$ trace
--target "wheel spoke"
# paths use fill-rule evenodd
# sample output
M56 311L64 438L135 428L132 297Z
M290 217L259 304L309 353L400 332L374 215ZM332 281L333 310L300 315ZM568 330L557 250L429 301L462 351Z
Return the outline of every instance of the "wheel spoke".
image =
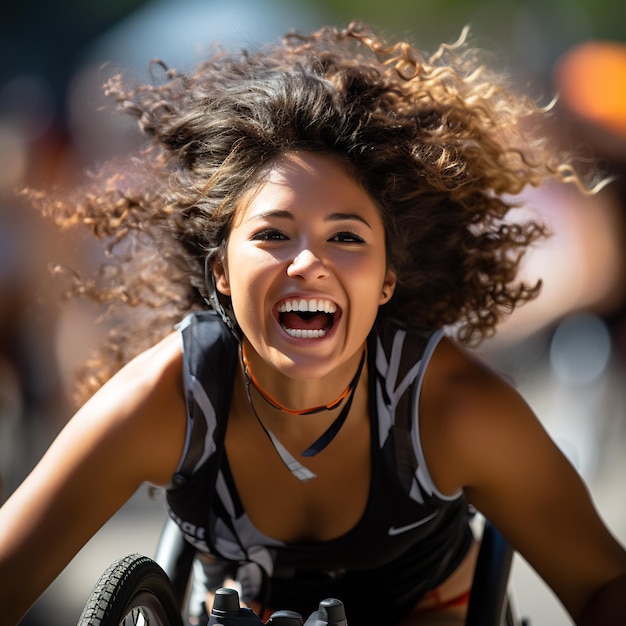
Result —
M151 593L147 591L139 591L134 597L132 602L133 606L131 610L123 619L120 626L165 626L167 623L167 617L161 604L157 598Z

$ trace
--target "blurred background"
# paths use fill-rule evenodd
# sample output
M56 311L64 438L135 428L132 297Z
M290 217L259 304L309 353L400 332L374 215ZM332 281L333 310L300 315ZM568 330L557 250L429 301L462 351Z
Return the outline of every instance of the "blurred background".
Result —
M617 536L626 543L626 497L622 482L626 474L626 391L623 383L626 352L625 212L626 208L626 17L622 0L314 0L25 0L4 6L0 23L0 178L0 503L18 485L74 410L71 395L73 373L101 336L95 308L82 303L60 303L49 269L57 262L82 266L98 258L101 252L72 232L60 233L15 195L15 189L25 186L44 187L70 184L104 159L128 151L136 139L132 124L113 111L102 96L101 84L117 69L142 77L154 56L181 70L197 61L215 39L227 46L252 48L291 29L307 31L327 23L342 25L355 18L366 20L389 38L405 37L431 52L442 42L455 42L465 24L470 26L472 43L493 53L493 65L508 72L518 89L546 103L559 92L554 141L596 160L616 181L594 198L582 197L572 189L550 187L527 193L528 204L552 226L556 236L528 255L523 272L545 280L541 298L514 314L497 337L480 347L481 353L516 382L547 428L590 486L599 510ZM81 552L31 611L23 624L47 626L75 623L94 582L110 562L132 551L152 555L164 517L162 501L142 489ZM515 561L513 581L521 610L535 626L571 624L560 605L520 558Z

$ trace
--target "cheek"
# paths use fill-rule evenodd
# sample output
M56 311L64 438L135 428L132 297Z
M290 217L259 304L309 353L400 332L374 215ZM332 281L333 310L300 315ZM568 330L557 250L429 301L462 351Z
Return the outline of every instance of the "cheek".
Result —
M352 295L353 300L357 305L363 315L367 310L370 315L376 316L379 307L385 301L384 294L388 291L385 287L385 282L386 274L382 273L379 264L374 263L364 267L357 273L348 274L349 278L346 283L349 291Z
M271 273L271 268L260 259L253 256L240 255L237 259L232 259L230 266L230 295L238 316L249 316L254 315L259 305L263 303L267 292Z

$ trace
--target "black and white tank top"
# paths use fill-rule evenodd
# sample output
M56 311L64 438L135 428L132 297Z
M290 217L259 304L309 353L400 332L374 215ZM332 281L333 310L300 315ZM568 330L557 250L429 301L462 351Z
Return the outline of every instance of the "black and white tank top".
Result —
M426 591L437 586L457 567L471 544L468 506L462 491L450 497L439 492L428 473L419 436L419 396L425 370L443 332L416 333L390 320L379 321L368 339L371 430L371 482L367 506L359 522L349 532L331 541L291 544L267 536L254 527L243 508L223 450L234 373L238 363L238 343L217 315L208 310L189 315L179 326L183 342L184 379L188 417L187 433L183 457L167 491L169 515L178 523L188 541L200 551L236 563L244 600L261 599L271 606L311 613L323 597L339 597L345 604L352 623L376 623L371 600L375 597L386 598L379 617L385 622L411 608ZM358 617L365 604L368 612Z

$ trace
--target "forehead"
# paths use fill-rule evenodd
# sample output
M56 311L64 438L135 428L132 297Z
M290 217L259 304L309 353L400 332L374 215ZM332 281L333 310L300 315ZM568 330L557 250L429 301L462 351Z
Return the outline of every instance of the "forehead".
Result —
M346 184L357 184L355 178L350 171L351 165L337 156L329 154L310 152L297 152L283 155L267 170L264 176L260 179L259 183L292 184L300 184L308 182L314 182L321 178L326 178L330 177L343 179Z
M304 152L285 154L267 169L259 179L243 196L238 206L238 213L240 217L252 211L261 211L271 205L277 208L293 209L307 205L316 206L320 211L327 207L330 211L354 209L381 214L375 201L359 183L351 170L351 165L339 157L327 154Z

